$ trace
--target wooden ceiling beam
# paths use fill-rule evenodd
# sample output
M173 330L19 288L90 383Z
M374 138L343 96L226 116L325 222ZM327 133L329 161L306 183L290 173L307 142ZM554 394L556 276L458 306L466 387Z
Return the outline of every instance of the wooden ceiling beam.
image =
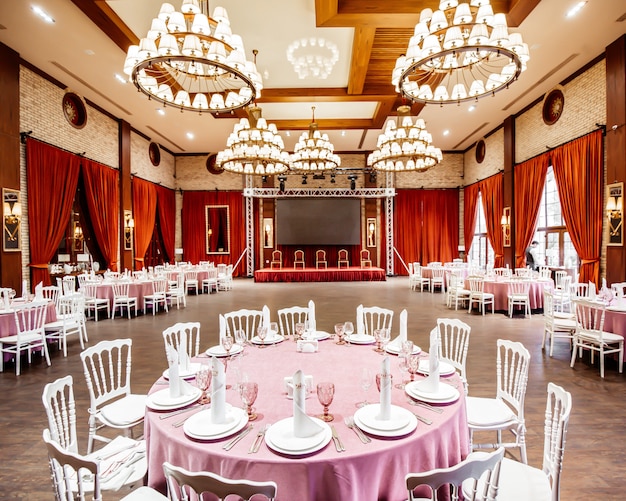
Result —
M348 94L346 88L273 88L271 89L263 89L261 97L256 101L260 104L265 103L313 102L349 102L372 101L377 101L388 98L389 92L352 95Z
M139 40L137 37L119 17L111 7L110 7L105 0L71 0L87 17L121 49L126 53L130 45L139 45Z
M377 128L373 119L360 119L339 118L335 119L316 119L315 121L318 126L318 130L322 131L329 130L339 130L366 129ZM279 130L308 130L311 120L299 119L280 119L276 120L272 119L270 123L274 123Z
M376 27L356 26L355 30L352 48L351 64L350 71L350 76L348 84L348 94L362 94L368 69L373 45L376 33Z

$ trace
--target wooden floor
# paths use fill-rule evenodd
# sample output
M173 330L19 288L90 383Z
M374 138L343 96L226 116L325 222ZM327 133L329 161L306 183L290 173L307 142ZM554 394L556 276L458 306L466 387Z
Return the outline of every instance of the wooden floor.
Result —
M468 360L469 392L476 396L495 396L495 345L498 338L521 341L532 353L526 404L528 455L530 465L541 467L543 442L543 425L547 383L551 381L562 386L573 394L573 410L569 426L563 469L561 499L565 501L583 499L624 499L626 452L626 375L618 374L615 362L608 364L604 381L600 378L598 368L585 361L577 363L574 369L569 368L569 346L567 340L557 340L553 359L541 351L543 316L535 315L530 319L519 317L511 319L500 313L483 315L445 309L442 294L410 292L407 278L392 278L385 282L258 284L249 279L235 280L233 291L188 297L188 308L134 319L102 320L88 323L90 346L101 340L129 337L133 339L132 389L135 393L146 392L161 374L166 364L161 333L163 329L179 321L200 321L202 325L202 345L204 349L217 343L218 314L241 308L259 309L265 303L271 308L273 319L278 308L305 304L310 298L316 302L318 329L330 331L337 321L354 320L356 306L360 303L392 308L398 315L403 307L408 310L409 338L427 350L429 333L438 317L458 317L472 326ZM53 500L46 455L40 434L47 423L41 400L43 385L67 374L74 375L80 453L86 450L88 397L79 356L80 347L77 340L71 340L65 360L57 350L52 353L52 366L48 368L37 356L32 366L23 368L21 377L15 377L12 363L0 375L0 462L0 499ZM105 500L118 499L123 494L105 495ZM397 318L393 331L397 334Z

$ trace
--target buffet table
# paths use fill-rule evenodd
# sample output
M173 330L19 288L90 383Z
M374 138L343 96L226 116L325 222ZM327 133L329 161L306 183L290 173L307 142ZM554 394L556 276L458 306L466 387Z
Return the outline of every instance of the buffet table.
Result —
M161 420L158 411L146 410L145 433L149 461L148 484L162 492L166 490L162 464L167 461L193 471L211 471L229 478L244 478L252 480L274 480L278 485L278 501L378 500L399 501L407 498L404 478L406 473L445 467L456 464L468 455L469 437L462 387L455 373L439 384L451 384L460 388L460 399L442 406L442 414L408 404L404 390L392 388L392 403L433 421L430 426L419 421L415 430L399 438L372 437L371 443L362 443L353 431L344 424L344 418L351 416L357 411L356 403L362 401L366 395L359 382L362 367L370 367L373 374L379 372L383 357L374 351L372 345L338 345L332 340L320 341L318 353L299 353L293 341L287 340L263 349L247 346L245 355L229 363L226 381L236 387L236 374L246 374L249 381L257 382L259 386L258 397L254 405L258 418L253 424L254 429L228 452L221 448L229 437L213 441L198 441L187 437L183 427L174 427L173 423L197 411ZM335 384L335 397L329 409L336 419L332 422L345 446L345 452L337 452L332 442L316 453L295 457L271 451L264 442L257 453L249 455L248 450L263 426L293 416L293 402L285 393L284 378L293 375L299 369L313 377L313 389L318 382L329 381ZM310 415L321 414L322 408L314 392L306 400L306 412ZM237 391L226 390L226 401L236 407L243 407ZM400 377L395 356L390 355L394 382L398 382ZM373 383L367 395L368 402L378 402L379 395ZM151 388L151 394L168 387L160 381Z

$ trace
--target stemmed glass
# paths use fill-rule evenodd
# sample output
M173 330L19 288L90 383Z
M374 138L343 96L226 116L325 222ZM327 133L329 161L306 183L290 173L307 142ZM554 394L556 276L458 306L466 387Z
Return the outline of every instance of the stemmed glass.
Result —
M365 393L365 397L364 401L357 403L357 407L363 407L369 404L367 400L368 391L372 384L372 379L373 379L371 370L365 367L361 369L360 384Z
M264 348L266 347L265 342L265 340L267 336L268 327L262 325L257 328L257 336L261 341L261 343L260 348Z
M420 354L410 354L407 359L409 372L410 374L410 380L414 382L415 375L418 371L420 358Z
M317 393L318 399L320 403L323 407L323 414L316 416L320 419L326 422L334 421L334 416L328 413L329 407L333 400L335 389L334 384L329 382L322 382L317 384Z
M336 344L341 345L345 344L345 340L343 339L344 335L344 332L345 324L339 323L334 325L334 327L337 338Z
M238 345L241 346L242 350L241 349L242 356L245 356L245 345L247 341L247 338L244 330L243 329L239 329L235 331L235 340Z
M200 369L196 372L195 377L196 385L202 392L200 400L200 404L207 404L211 402L211 399L207 392L212 380L212 372L210 367L206 364L201 364Z
M279 335L278 330L278 323L276 322L271 322L269 325L269 333L271 338L274 338Z
M376 329L373 331L373 335L376 343L376 348L375 346L374 351L378 353L382 353L383 351L381 347L381 333L382 329Z
M230 352L233 346L234 342L233 336L229 334L223 336L221 343L224 350L225 350L227 359L228 358L230 358Z
M414 346L413 341L407 340L402 342L401 347L401 351L398 356L398 364L402 379L400 383L396 385L396 388L402 389L406 386L405 377L409 372L409 367L408 358L412 355Z
M386 346L390 339L390 329L386 328L382 328L381 330L380 328L380 341L382 346L381 347L381 353L384 353L386 349Z
M349 345L350 337L354 332L354 326L352 322L348 321L344 323L344 332Z
M239 390L242 401L246 407L246 411L248 416L248 420L251 421L256 420L258 416L253 410L253 405L257 397L258 393L258 384L255 382L244 381L239 384Z
M304 333L305 326L304 323L296 323L295 326L295 341L301 339Z

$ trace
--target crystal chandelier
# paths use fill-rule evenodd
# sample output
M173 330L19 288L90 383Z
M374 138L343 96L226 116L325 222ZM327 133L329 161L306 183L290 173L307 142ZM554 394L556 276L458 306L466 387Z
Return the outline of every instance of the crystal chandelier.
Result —
M407 171L425 171L441 162L442 158L442 153L440 149L433 146L431 134L426 131L424 120L419 118L413 123L410 114L410 106L403 105L398 108L398 119L396 124L393 120L389 120L384 133L378 136L377 149L368 156L367 165L377 170L402 172Z
M170 3L163 3L157 18L153 19L151 28L139 44L129 47L123 70L129 75L136 87L151 99L186 110L215 113L226 112L244 107L260 96L262 80L254 62L246 60L242 37L232 33L227 13L223 7L216 7L212 17L208 17L208 0L183 0L179 13Z
M291 157L291 169L300 172L306 172L325 171L335 169L341 164L341 160L339 156L334 153L334 146L330 141L327 134L321 134L317 128L314 115L315 107L312 107L313 114L313 118L308 131L302 134L294 148L294 152Z
M339 52L337 46L332 42L328 41L323 38L316 38L312 37L294 41L287 47L287 59L292 65L299 78L304 79L309 78L324 79L328 78L339 59Z
M283 141L274 124L267 124L266 120L261 117L262 111L260 107L254 106L248 109L249 118L243 118L235 126L227 141L226 149L218 153L216 159L216 165L230 172L246 175L271 175L283 173L289 168L289 154L283 150L284 146Z
M403 96L411 100L426 103L457 103L491 95L509 86L525 70L529 55L528 47L518 32L509 34L505 14L494 14L489 0L475 0L460 3L456 0L442 0L437 11L424 9L411 37L406 54L398 57L392 76L392 82Z

